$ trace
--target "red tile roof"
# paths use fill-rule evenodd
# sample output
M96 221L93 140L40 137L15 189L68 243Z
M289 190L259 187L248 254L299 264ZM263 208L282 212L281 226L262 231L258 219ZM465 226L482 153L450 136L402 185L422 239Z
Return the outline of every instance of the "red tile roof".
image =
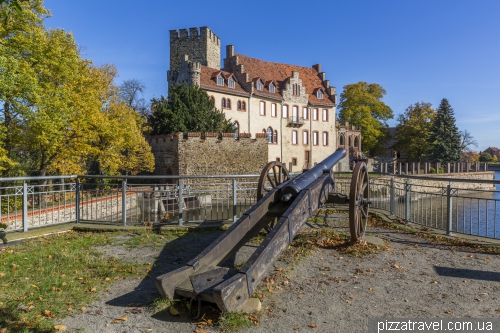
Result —
M227 87L227 79L234 74L228 72L215 69L205 66L201 66L200 85L203 89L244 96L248 96L249 94L240 84L235 78L235 87L234 89ZM221 73L222 73L226 79L223 87L218 85L215 78Z
M305 67L279 63L269 62L253 58L239 54L235 54L238 58L240 64L244 65L244 72L249 74L249 78L261 78L265 81L273 80L276 84L276 95L281 93L288 78L292 76L292 72L299 72L299 77L306 89L306 93L309 94L309 103L315 105L334 105L334 99L326 91L323 86L323 82L319 77L316 69L311 67ZM319 100L313 92L317 88L322 88L325 92L324 99ZM268 91L267 94L275 95L269 92Z

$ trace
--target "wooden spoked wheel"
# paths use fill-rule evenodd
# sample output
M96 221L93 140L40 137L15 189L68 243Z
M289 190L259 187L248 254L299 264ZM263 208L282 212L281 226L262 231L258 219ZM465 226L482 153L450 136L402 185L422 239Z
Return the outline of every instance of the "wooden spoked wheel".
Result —
M352 173L349 201L349 223L350 227L351 241L355 242L363 239L366 229L368 219L369 203L370 205L369 196L369 180L367 168L365 162L357 162Z
M289 173L285 165L278 161L270 161L264 168L261 173L259 180L257 194L257 200L261 199L270 191L274 188L286 181L290 179Z

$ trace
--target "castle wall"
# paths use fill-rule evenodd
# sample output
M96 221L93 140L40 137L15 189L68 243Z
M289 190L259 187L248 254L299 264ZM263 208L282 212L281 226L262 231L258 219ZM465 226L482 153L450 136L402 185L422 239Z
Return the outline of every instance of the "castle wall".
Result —
M205 139L200 138L200 133L189 133L185 140L180 133L170 135L149 136L148 141L152 147L152 151L155 157L155 175L166 175L166 169L171 168L173 175L212 175L251 174L259 174L268 161L268 150L267 137L257 134L255 139L250 138L250 134L241 135L236 140L233 133L224 133L220 140L217 133L205 133Z

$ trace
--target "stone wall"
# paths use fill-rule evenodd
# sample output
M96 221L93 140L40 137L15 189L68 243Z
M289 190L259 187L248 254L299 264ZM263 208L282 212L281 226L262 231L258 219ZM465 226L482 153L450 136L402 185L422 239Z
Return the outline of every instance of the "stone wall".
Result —
M495 184L487 184L471 182L461 182L457 179L486 180L494 181L494 172L469 172L467 173L443 174L428 174L424 177L435 178L444 178L449 179L452 183L452 188L456 189L471 190L495 190ZM412 186L412 191L433 193L440 192L442 188L446 188L449 182L450 181L437 181L411 178L409 179ZM405 178L399 177L393 177L397 183L396 188L403 188L405 180ZM385 181L389 182L390 176L376 177L377 181ZM454 178L458 181L453 182Z
M199 133L188 133L187 138L183 138L181 132L177 134L153 136L149 137L148 141L152 148L152 152L155 157L155 175L167 175L169 169L173 175L219 175L250 174L259 174L268 162L268 149L267 136L260 133L256 134L254 140L249 133L241 133L239 138L235 140L234 133L223 133L219 140L217 133L206 133L203 139Z

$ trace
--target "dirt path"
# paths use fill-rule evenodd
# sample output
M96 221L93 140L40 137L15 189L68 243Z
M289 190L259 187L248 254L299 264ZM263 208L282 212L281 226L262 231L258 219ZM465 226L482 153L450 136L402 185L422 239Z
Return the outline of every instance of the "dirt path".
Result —
M366 332L368 317L414 318L451 317L500 317L500 256L468 247L434 244L431 238L419 238L412 234L389 229L371 227L369 232L385 241L388 250L361 258L344 255L333 249L319 249L294 266L287 274L288 278L280 282L279 289L275 285L272 293L264 292L263 310L259 315L259 324L242 332L289 332L315 330L319 332ZM196 332L196 323L190 320L186 312L177 317L164 312L153 315L144 306L159 297L152 279L132 280L116 283L82 314L65 319L63 323L73 332ZM155 261L162 264L153 269L151 276L179 267L212 241L219 233L189 234L170 243L170 249L182 249L183 251L169 251L167 246L161 251L148 248L128 250L118 246L106 248L108 254L142 262ZM340 231L345 231L347 214L338 214L333 218L328 219L328 225ZM237 261L243 261L251 251L252 245L243 250ZM216 332L217 328L206 326L202 328L210 332ZM125 315L127 320L113 323L115 319Z

